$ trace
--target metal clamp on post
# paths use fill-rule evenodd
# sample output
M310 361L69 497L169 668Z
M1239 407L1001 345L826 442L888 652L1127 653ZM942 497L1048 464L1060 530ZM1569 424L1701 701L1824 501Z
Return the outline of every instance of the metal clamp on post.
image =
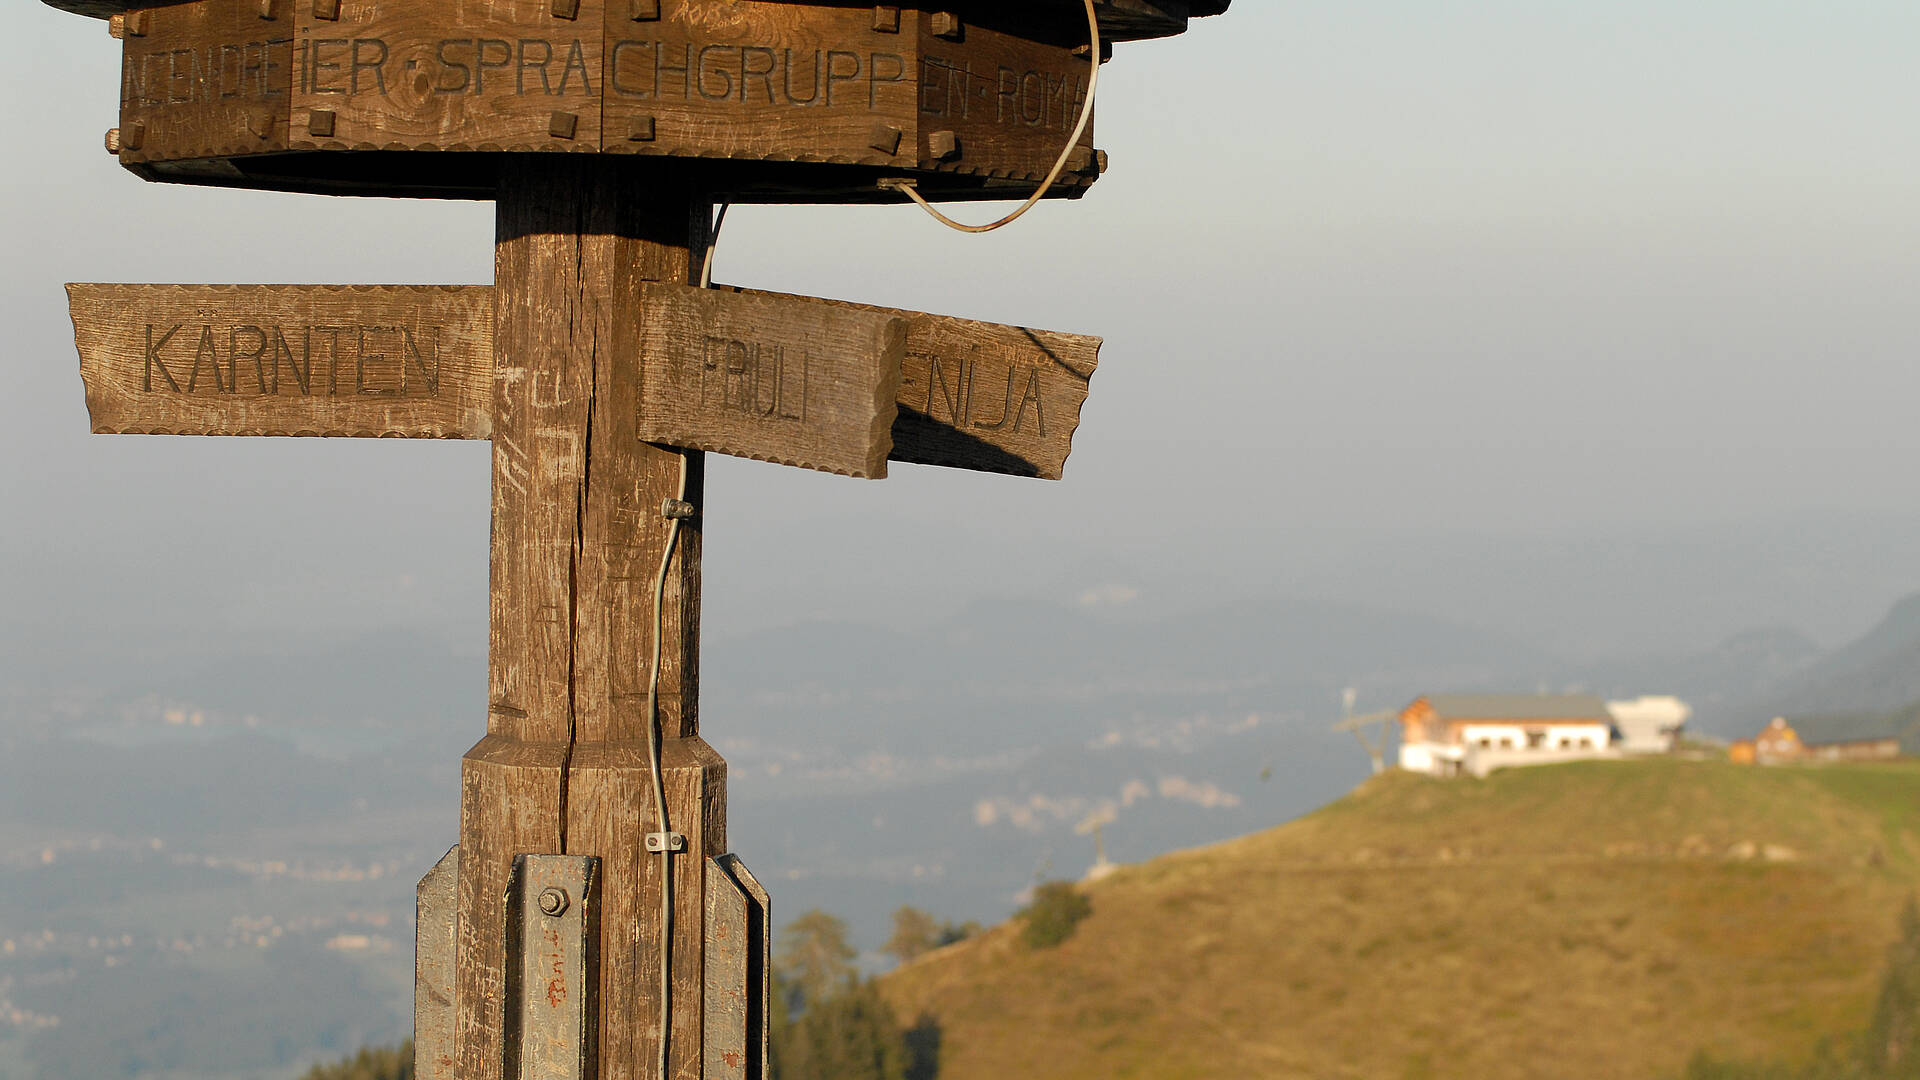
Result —
M651 853L684 853L687 849L687 840L684 834L669 832L656 832L645 835L645 849Z
M661 509L662 517L669 520L688 520L697 516L697 511L692 503L681 499L668 498L663 501Z

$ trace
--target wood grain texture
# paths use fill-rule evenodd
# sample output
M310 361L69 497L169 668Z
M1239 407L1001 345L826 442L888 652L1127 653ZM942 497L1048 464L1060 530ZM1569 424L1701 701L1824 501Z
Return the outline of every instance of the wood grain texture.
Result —
M462 763L459 886L460 905L456 970L455 1075L464 1080L500 1080L504 1060L500 1037L504 1024L506 935L506 898L514 856L525 853L562 853L559 805L568 747L563 741L536 743L489 735L468 752Z
M642 294L641 394L638 431L641 439L858 477L883 478L892 443L907 323L891 313L826 305L796 297L650 285Z
M891 314L908 322L891 460L1057 480L1061 479L1103 342L1099 337L1039 330L824 299L787 297L800 303ZM724 287L746 295L772 295L744 289Z
M643 288L654 282L684 283L705 243L709 204L684 176L643 161L529 154L505 164L498 218L496 277L494 488L489 737L469 760L462 808L464 876L468 834L487 836L471 891L463 878L463 917L492 926L500 882L515 853L594 855L602 860L605 913L600 1002L601 1076L637 1080L649 1075L658 996L651 986L660 885L646 883L659 870L641 849L654 814L645 746L653 625L652 591L669 531L660 503L678 494L682 454L642 443L635 431L640 379L617 359L639 355ZM700 529L698 518L683 524L668 572L661 622L660 702L672 824L696 845L724 845L724 764L696 739ZM676 1075L699 1074L701 873L693 860L689 874L675 882L676 934L676 1005L674 1057ZM499 954L476 936L462 938L459 1060L462 1080L494 1080L501 1072L497 1034L488 1027L489 997L500 984ZM546 826L503 822L486 800L518 784L513 802ZM687 500L701 502L702 457L687 453ZM551 747L552 774L519 767L518 757Z
M960 29L942 37L929 18L918 19L920 110L917 153L919 169L1038 182L1050 172L1077 123L1090 81L1091 65L1087 58L1074 56L1072 42L1085 42L1084 19L1078 36L1049 44L956 16ZM1076 147L1083 152L1083 168L1061 178L1068 184L1088 182L1098 174L1093 169L1093 126L1091 122Z
M197 0L145 9L141 18L143 34L130 28L123 41L119 156L124 163L228 157L279 152L287 149L294 28L294 0L269 0L265 18L255 0Z
M351 286L221 286L74 284L67 287L93 430L99 433L487 438L491 432L492 292L489 287Z
M604 0L570 0L572 17L557 16L555 0L500 0L453 6L429 0L339 0L338 18L326 20L304 5L298 13L292 101L292 146L302 150L412 150L597 151L600 147Z
M877 202L900 198L878 186L882 178L912 176L926 198L1023 197L1049 171L1075 121L1087 85L1088 62L1072 54L1086 30L1058 13L973 6L933 13L908 6L884 20L869 6L819 0L500 0L451 8L428 0L340 0L328 5L271 0L273 19L261 19L253 0L195 0L140 13L151 25L146 36L128 34L120 153L124 164L150 179L199 184L372 194L486 196L497 184L495 163L405 166L395 158L422 151L556 151L702 159L731 163L712 186L746 201ZM1097 179L1090 131L1050 195L1071 199Z
M658 1047L661 856L640 850L641 838L658 828L644 742L580 743L571 762L568 841L571 852L601 856L607 882L602 977L602 1080L651 1080ZM701 1073L704 1018L705 861L726 850L726 764L704 741L696 737L666 740L662 754L669 825L687 838L687 852L673 856L674 922L672 949L670 1076L697 1080Z
M1189 18L1223 14L1230 5L1230 0L1100 0L1096 5L1104 36L1109 40L1122 41L1171 36L1186 31ZM994 0L977 0L969 10L982 10L990 17L996 14L1010 14L1016 17L1038 16L1070 22L1081 19L1082 8L1076 0L1017 0L1005 3ZM45 0L50 6L74 13L102 19L127 10L160 6L150 0Z
M914 38L910 30L880 31L871 6L793 3L788 0L659 0L659 19L627 19L621 8L632 0L609 0L605 149L610 152L757 160L828 162L892 166L911 165L916 104ZM902 11L902 20L918 19L918 12Z

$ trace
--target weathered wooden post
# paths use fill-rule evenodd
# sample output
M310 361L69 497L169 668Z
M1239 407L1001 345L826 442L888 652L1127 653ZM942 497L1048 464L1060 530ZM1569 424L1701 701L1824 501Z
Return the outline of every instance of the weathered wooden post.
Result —
M495 198L498 212L492 287L69 286L93 430L120 433L449 437L493 440L488 734L464 757L459 844L421 884L416 1029L418 1073L437 1080L744 1078L765 1075L767 897L726 843L725 763L699 738L697 696L703 451L727 453L861 477L883 478L888 459L1059 478L1100 347L1097 339L800 297L701 286L717 202L740 201L874 203L1081 195L1101 171L1087 122L1098 47L1088 47L1090 13L1107 41L1171 35L1228 0L974 0L937 9L828 0L217 0L48 0L108 22L124 43L121 119L106 141L122 165L147 179L304 192Z

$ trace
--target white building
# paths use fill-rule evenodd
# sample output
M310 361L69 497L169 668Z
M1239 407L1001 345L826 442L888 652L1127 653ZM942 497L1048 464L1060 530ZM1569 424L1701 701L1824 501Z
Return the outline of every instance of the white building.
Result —
M1590 695L1470 695L1440 694L1421 697L1402 710L1401 768L1441 776L1466 774L1481 776L1502 767L1619 756L1613 744L1614 718L1600 698Z
M1614 719L1620 748L1628 754L1661 754L1671 752L1682 730L1692 714L1691 707L1679 698L1671 696L1642 696L1636 699L1607 702L1607 709Z

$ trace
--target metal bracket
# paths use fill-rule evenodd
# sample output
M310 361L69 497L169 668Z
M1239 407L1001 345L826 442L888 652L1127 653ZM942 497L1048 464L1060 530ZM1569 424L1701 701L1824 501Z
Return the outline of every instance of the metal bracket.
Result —
M706 860L705 901L704 1043L702 1080L770 1080L769 1038L770 1010L769 942L772 934L769 895L735 854Z
M697 516L697 508L690 502L669 498L663 501L661 512L662 517L671 520L688 520Z
M416 974L414 1020L415 1076L422 1080L454 1080L455 972L457 937L459 846L455 846L420 880L416 895Z
M592 857L524 854L516 856L506 898L505 1080L590 1080L597 1075L597 1032L599 977L599 858Z
M687 840L685 834L656 832L647 834L645 838L645 849L651 853L684 853L687 849Z

